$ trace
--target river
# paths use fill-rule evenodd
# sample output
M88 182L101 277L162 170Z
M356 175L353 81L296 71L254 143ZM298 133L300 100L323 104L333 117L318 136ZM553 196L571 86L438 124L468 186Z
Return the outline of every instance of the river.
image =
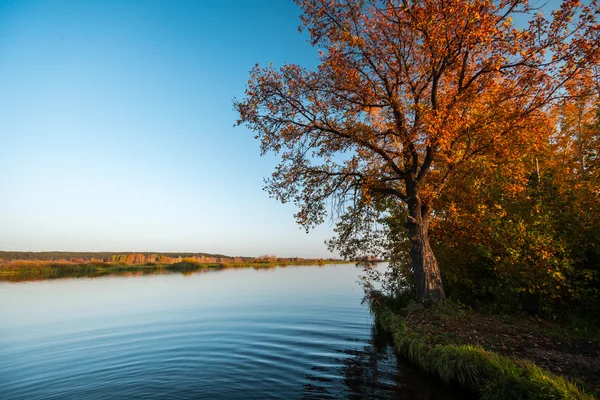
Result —
M464 394L430 379L407 365L393 353L387 338L373 328L373 319L366 305L361 304L362 290L357 282L361 271L352 265L328 265L324 266L294 266L259 269L250 268L219 270L188 275L176 274L65 279L0 284L0 398L5 399L319 399L463 399Z

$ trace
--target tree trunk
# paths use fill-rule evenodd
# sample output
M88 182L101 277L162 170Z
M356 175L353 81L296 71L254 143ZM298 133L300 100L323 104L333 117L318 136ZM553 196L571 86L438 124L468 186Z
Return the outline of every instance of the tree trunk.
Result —
M582 126L581 128L582 122L582 116L583 112L581 102L578 107L578 152L580 167L580 173L583 178L585 174L585 164L583 150L583 139Z
M416 291L416 300L426 305L430 305L444 298L445 298L441 277L436 258L430 246L428 231L429 223L429 215L427 209L418 201L413 202L409 202L409 210L408 227L410 239L412 244L410 251L411 258Z

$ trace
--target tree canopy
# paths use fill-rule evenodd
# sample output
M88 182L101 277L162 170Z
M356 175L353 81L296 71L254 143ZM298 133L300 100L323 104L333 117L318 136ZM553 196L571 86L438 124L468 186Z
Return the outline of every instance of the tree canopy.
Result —
M434 301L444 296L439 269L429 243L429 225L448 187L459 184L465 174L478 174L475 165L492 170L509 165L502 171L518 180L524 176L521 149L544 145L550 129L548 107L565 96L565 86L599 60L600 34L595 1L586 7L573 0L564 1L548 18L521 0L424 0L420 1L378 0L296 0L302 8L302 27L309 30L312 44L321 50L321 63L315 71L289 64L278 68L256 66L251 73L244 100L234 102L240 116L239 122L257 133L262 153L275 152L282 158L265 187L272 196L284 202L292 201L298 206L297 221L307 229L323 221L329 210L338 218L337 239L331 242L344 256L389 255L398 243L397 227L408 228L409 251L417 298L424 302ZM528 20L517 25L514 18Z

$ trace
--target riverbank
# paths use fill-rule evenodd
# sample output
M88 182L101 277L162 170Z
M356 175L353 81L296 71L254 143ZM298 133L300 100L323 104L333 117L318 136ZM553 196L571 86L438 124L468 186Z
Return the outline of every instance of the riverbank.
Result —
M492 315L483 315L448 302L444 302L427 309L413 303L395 304L385 297L376 295L371 300L371 306L381 327L392 334L396 351L422 369L446 382L457 383L471 390L483 399L592 399L600 394L600 342L594 332L579 331L554 323L537 319Z
M304 259L300 261L271 261L249 262L213 262L209 263L189 262L181 262L169 264L160 264L150 263L133 265L121 263L92 261L84 263L44 261L14 261L0 264L0 281L12 281L12 282L81 277L98 277L112 275L133 276L150 274L173 273L191 274L231 268L273 268L279 266L340 264L353 263L342 261L320 260L308 260Z

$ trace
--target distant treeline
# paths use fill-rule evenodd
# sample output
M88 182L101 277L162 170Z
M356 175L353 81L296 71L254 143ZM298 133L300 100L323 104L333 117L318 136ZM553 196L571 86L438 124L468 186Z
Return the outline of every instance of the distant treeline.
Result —
M216 260L220 259L230 260L233 258L218 254L200 253L169 253L147 252L63 252L59 251L43 252L24 252L0 251L0 260L7 261L25 260L54 261L97 261L114 262L118 261L125 262L129 260L132 263L157 262L159 258L165 260L174 260L186 258L208 258Z
M290 258L279 258L273 255L266 255L258 257L232 257L219 254L201 253L168 253L146 252L60 252L56 251L50 252L22 252L0 251L0 263L14 261L46 261L84 263L95 262L115 263L132 265L141 264L172 264L185 262L200 263L235 263L262 262L266 263L281 262L297 262L313 260L296 257ZM337 259L330 258L323 261L338 261Z

